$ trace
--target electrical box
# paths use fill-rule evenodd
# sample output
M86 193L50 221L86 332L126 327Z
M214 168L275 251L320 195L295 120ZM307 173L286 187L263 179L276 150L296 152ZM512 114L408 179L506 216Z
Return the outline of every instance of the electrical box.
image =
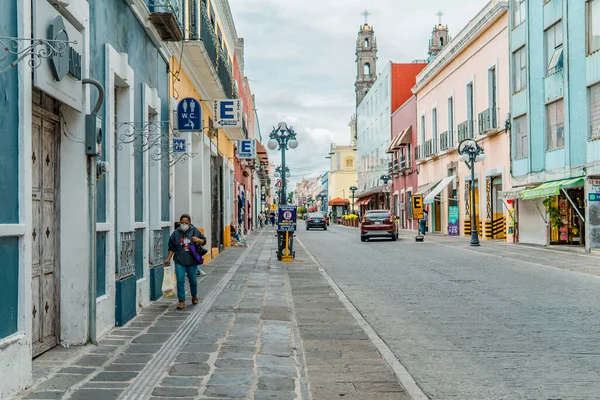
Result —
M97 156L101 155L102 151L102 142L103 138L102 127L102 118L96 114L90 114L86 115L85 126L85 136L86 154L92 156Z

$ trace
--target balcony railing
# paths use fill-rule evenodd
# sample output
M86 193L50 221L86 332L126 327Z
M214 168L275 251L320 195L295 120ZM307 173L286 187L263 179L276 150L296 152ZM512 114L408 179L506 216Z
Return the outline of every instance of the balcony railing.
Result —
M448 132L444 132L440 134L440 139L439 137L440 143L440 150L445 150L449 148L449 136Z
M234 98L238 96L234 89L234 81L232 75L231 69L229 65L227 56L221 48L216 34L207 12L205 4L201 4L201 12L200 37L203 43L207 53L222 85L226 96L229 98Z
M434 144L432 139L425 141L425 157L429 157L433 154L433 150Z
M466 139L470 139L474 137L473 130L473 122L472 120L468 120L458 125L458 140L459 142Z
M423 145L417 145L415 148L415 159L420 160L425 158L425 146Z
M117 273L117 279L120 280L135 274L135 232L121 232L120 235L119 256L119 260L116 273Z
M163 40L168 41L181 41L184 39L183 30L183 0L147 0L146 4L150 13L149 18L150 22L154 25Z
M489 131L497 128L497 124L496 111L494 108L490 108L478 114L479 134L483 134Z
M403 156L400 156L398 161L399 163L399 170L402 171L406 170L408 167L408 160L406 156L405 155L401 155Z

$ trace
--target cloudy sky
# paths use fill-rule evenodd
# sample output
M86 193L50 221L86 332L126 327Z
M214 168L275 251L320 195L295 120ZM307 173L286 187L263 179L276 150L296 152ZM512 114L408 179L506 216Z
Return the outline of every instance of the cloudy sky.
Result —
M268 134L279 121L285 121L294 126L300 144L298 148L288 153L288 163L292 172L292 183L305 177L313 177L323 173L329 168L328 152L330 143L348 144L350 137L348 125L355 108L354 82L356 77L355 50L357 33L365 18L361 15L367 8L371 14L369 21L374 27L379 49L378 71L388 62L408 62L427 57L428 42L439 11L444 12L443 23L449 26L451 36L455 36L488 1L484 0L459 0L450 2L443 0L229 0L239 36L245 38L245 74L251 81L252 89L256 96L263 142L268 141ZM271 152L269 158L279 164L279 154Z

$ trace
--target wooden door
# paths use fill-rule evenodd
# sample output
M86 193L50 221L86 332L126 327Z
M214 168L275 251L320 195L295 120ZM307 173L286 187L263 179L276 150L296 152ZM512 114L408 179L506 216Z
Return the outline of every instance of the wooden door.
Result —
M34 105L34 111L32 119L32 195L33 205L32 228L32 294L33 302L32 307L33 327L32 348L34 357L57 345L59 338L59 284L60 280L59 265L59 154L60 129L58 116Z

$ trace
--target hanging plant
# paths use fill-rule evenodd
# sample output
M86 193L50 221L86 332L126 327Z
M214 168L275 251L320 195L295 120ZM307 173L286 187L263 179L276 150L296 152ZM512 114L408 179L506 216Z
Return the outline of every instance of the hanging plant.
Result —
M549 219L551 227L558 229L563 226L562 219L559 208L555 206L555 202L552 198L548 197L543 201L543 205L545 206L547 214L549 215Z

